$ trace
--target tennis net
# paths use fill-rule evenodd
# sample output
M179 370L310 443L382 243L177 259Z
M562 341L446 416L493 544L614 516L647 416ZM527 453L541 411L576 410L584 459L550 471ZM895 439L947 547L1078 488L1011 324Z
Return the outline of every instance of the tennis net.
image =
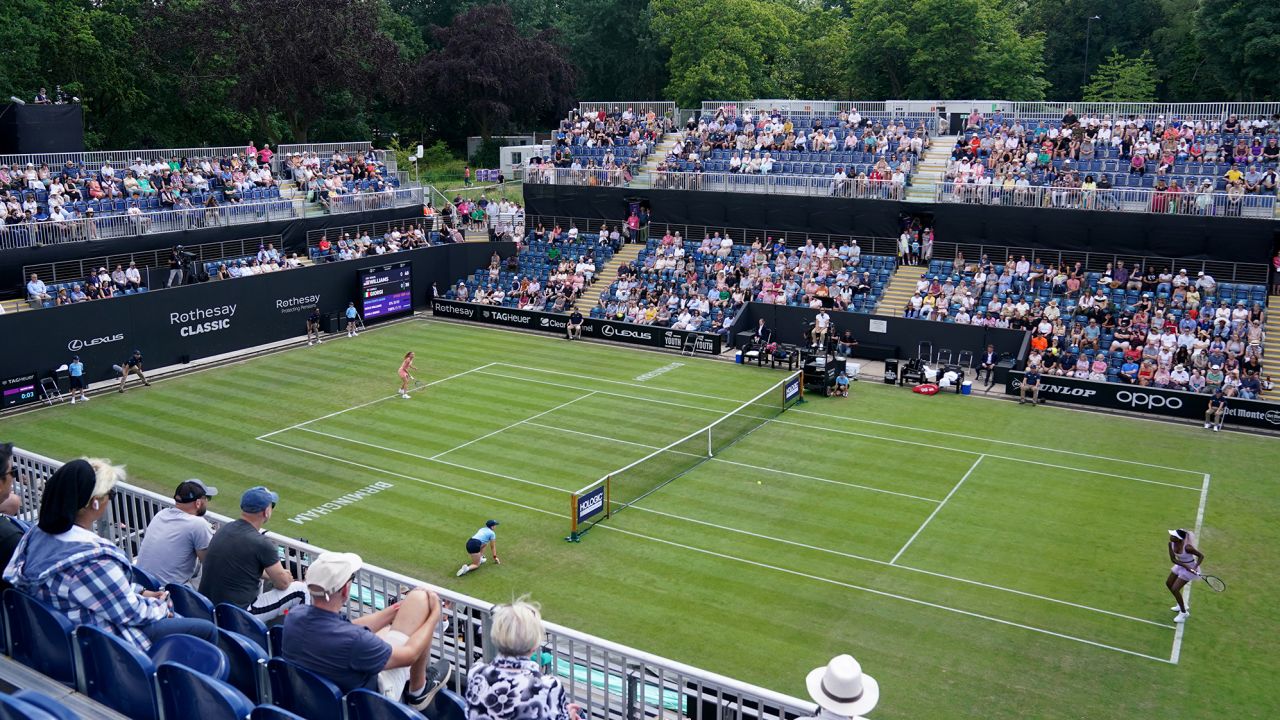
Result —
M571 508L571 532L567 540L576 541L594 525L643 499L721 453L771 420L802 399L802 374L796 372L712 423L636 461L609 473L573 494Z

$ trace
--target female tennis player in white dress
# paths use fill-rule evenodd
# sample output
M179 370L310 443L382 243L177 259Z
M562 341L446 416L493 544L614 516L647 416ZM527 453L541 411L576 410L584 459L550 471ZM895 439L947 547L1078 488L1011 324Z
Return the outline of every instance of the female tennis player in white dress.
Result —
M1173 563L1166 584L1178 603L1171 610L1178 611L1174 622L1179 623L1185 622L1190 613L1181 592L1182 588L1199 577L1198 568L1204 559L1203 554L1194 546L1192 534L1185 529L1169 530L1168 554Z

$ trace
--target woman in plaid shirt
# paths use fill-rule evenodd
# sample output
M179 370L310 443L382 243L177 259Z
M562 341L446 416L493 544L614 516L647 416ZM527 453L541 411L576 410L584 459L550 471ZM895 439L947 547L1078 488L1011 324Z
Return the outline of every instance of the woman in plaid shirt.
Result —
M95 625L133 643L145 652L159 638L174 634L190 634L213 642L217 636L214 625L208 621L175 617L165 592L143 591L131 582L130 560L124 552L89 529L107 513L114 485L124 479L124 468L100 459L77 459L65 464L51 476L43 491L38 525L24 536L2 575L14 588L44 602L66 615L75 624Z

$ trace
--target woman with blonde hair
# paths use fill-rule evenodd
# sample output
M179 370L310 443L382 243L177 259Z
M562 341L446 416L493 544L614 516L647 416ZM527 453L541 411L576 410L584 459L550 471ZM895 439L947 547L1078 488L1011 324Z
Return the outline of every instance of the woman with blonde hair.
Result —
M496 656L491 662L474 665L469 672L466 699L468 720L579 720L583 717L579 706L568 702L567 695L557 679L543 674L539 663L531 658L546 640L539 605L522 596L509 603L496 606L492 612L492 622L486 640L495 644Z

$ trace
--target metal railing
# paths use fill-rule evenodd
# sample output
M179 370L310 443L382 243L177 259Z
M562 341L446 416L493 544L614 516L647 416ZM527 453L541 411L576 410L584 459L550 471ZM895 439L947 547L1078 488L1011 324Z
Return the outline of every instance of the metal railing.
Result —
M48 164L52 172L64 166L67 161L96 170L98 166L105 162L115 167L128 166L141 157L144 161L161 160L168 160L172 158L209 157L218 158L243 155L247 146L232 146L120 150L0 155L0 164L7 166L17 165L21 167L29 163L37 165Z
M1193 280L1201 270L1219 282L1267 284L1270 269L1266 264L1214 261L1192 258L1180 258L1098 252L1063 251L1038 248L998 245L934 242L933 259L956 262L961 256L966 267L977 266L985 256L989 263L1002 265L1011 260L1016 261L1024 257L1030 261L1036 261L1068 270L1078 265L1083 272L1104 272L1122 262L1129 268L1150 267L1158 271L1167 270L1176 273L1185 268ZM928 266L921 266L921 272L928 271Z
M628 170L546 168L527 168L526 182L530 184L544 184L711 191L833 197L855 199L902 200L906 198L906 185L888 180L871 180L864 178L839 178L831 176L734 173L703 173L660 171L640 172L633 175Z
M699 241L718 232L723 237L729 237L735 244L748 246L759 240L763 245L779 239L789 247L799 247L811 239L815 244L822 243L829 247L838 247L845 242L856 242L862 254L895 256L897 251L897 238L766 229L655 222L648 224L648 239L660 239L666 234L679 234L685 241ZM563 229L576 226L581 232L598 232L603 227L621 230L624 220L606 220L573 216L542 216L532 215L525 218L526 235L540 224L549 232L558 225Z
M1224 120L1233 113L1243 120L1263 116L1270 118L1280 113L1280 102L1130 103L1101 103L1054 101L1025 102L1021 101L958 99L892 99L883 101L778 99L750 99L746 100L704 101L701 106L702 114L714 115L722 106L740 112L744 109L767 112L775 109L794 116L830 116L856 108L865 116L869 113L894 115L906 118L933 118L937 116L937 108L947 108L953 112L962 111L966 114L975 107L986 117L998 111L1010 117L1035 120L1056 120L1062 118L1069 107L1080 117L1090 113L1115 117L1142 116L1152 121L1162 114L1165 118Z
M112 270L117 266L136 262L140 270L167 267L171 250L166 248L152 250L105 255L74 260L28 265L23 267L22 278L34 273L47 283L60 283L86 278L88 273L102 267ZM193 262L203 263L230 258L254 255L260 246L272 243L281 251L283 242L279 234L206 243L184 245L184 250L194 254Z
M424 189L420 187L389 189L380 191L339 194L331 194L323 203L330 213L345 213L404 207L424 204Z
M306 210L287 199L279 199L265 202L228 204L212 207L199 207L181 210L170 210L130 215L126 214L58 221L38 221L0 227L0 249L5 249L103 240L148 234L170 232L290 219L304 215Z
M579 102L578 109L580 113L603 110L611 116L624 112L630 108L639 118L652 111L658 119L667 118L675 120L676 116L676 103L663 101L601 101L589 102Z
M345 237L356 238L367 232L371 238L380 238L393 230L408 228L420 228L425 232L438 231L441 227L440 215L434 215L427 217L409 218L402 220L373 222L310 230L306 234L306 245L309 250L318 246L321 240L328 237L335 246L338 240Z
M571 702L579 703L593 719L638 720L645 718L689 718L693 720L780 720L813 714L812 703L660 657L552 623L546 623L545 672L559 678ZM454 667L449 686L461 695L470 666L493 658L494 646L486 642L493 604L366 563L356 576L347 613L354 617L381 610L414 587L430 587L446 602L445 621L433 643L433 655L448 660ZM152 518L161 510L174 504L171 498L126 484L116 485L108 511L95 530L134 558ZM21 500L20 517L34 524L45 482L62 463L18 448L12 458L17 474L15 485ZM267 531L287 569L298 578L323 548ZM231 518L210 512L204 517L216 525L229 522ZM390 486L376 481L363 490L375 492Z
M940 202L1031 208L1044 208L1196 216L1239 217L1274 219L1276 197L1272 194L1240 194L1194 191L1172 192L1143 188L1111 188L1106 190L1036 186L1009 189L1000 186L942 182L935 185L934 200Z

